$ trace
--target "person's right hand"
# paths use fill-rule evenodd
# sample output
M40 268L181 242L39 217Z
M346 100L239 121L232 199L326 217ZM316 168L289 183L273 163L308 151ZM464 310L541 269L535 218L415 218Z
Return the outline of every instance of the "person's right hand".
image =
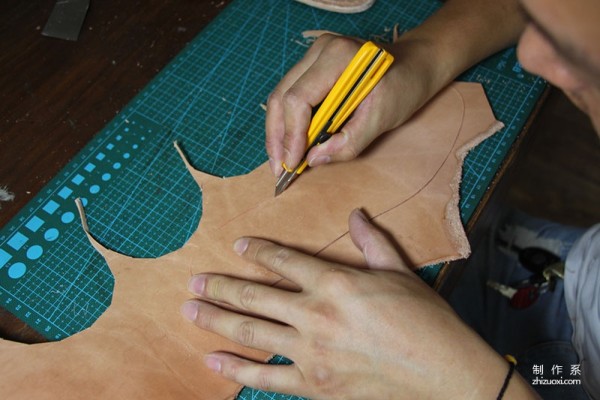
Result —
M379 83L358 107L342 129L328 141L312 149L307 156L310 165L315 166L327 163L353 159L381 134L401 125L432 97L468 68L490 55L514 43L526 24L518 0L447 0L442 7L422 24L402 34L397 42L386 47L395 57L394 63ZM280 175L283 160L289 168L295 167L302 158L306 148L306 138L313 108L324 99L361 45L359 40L328 34L319 38L307 52L303 59L286 74L270 95L267 105L266 132L266 147L271 167L275 175ZM498 26L497 21L504 22Z
M298 166L306 149L307 133L314 107L324 99L362 44L359 40L330 34L325 34L315 41L302 60L287 73L269 97L267 105L266 128L266 146L272 171L277 177L282 171L282 161L290 168ZM395 56L395 61L379 83L358 107L339 133L323 144L311 149L307 157L310 167L332 162L352 160L380 135L402 124L440 88L432 89L430 74L425 62L418 62L412 55L412 42L399 42L386 48Z

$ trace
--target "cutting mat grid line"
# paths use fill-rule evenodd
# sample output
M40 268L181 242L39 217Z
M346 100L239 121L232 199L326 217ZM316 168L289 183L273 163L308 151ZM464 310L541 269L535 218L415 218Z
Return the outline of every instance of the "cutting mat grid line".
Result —
M91 325L109 305L114 281L107 264L90 244L79 223L74 198L82 198L92 233L102 244L116 251L136 257L156 257L180 248L196 230L202 214L202 193L172 145L175 140L179 142L191 164L199 170L218 176L232 176L247 173L267 160L264 144L264 111L261 106L280 79L304 54L310 43L300 35L304 30L323 29L359 37L390 41L394 24L403 32L417 25L437 9L441 3L430 0L378 0L368 12L354 15L342 15L319 11L290 0L234 0L168 65L9 223L0 230L0 303L51 340L59 340ZM490 58L462 75L461 80L482 83L497 118L505 122L506 128L470 152L464 163L460 205L462 221L468 221L545 87L544 81L521 71L512 48ZM240 395L241 399L281 400L298 398L245 389ZM430 281L436 277L439 266L424 269L425 279Z
M66 304L73 304L75 299L86 298L82 308L94 310L104 308L109 305L99 300L110 294L112 286L100 285L101 282L114 279L106 269L94 267L94 262L91 258L97 258L97 254L72 254L68 259L69 265L60 265L65 253L69 253L70 248L60 244L51 249L39 266L45 274L37 274L26 283L19 283L14 290L14 296L27 298L47 313L47 321L55 327L77 325L83 329L98 318L99 313L88 313L84 316L79 312L73 318L62 314L73 309ZM81 227L73 227L76 228L65 234L70 242L80 246L86 245L87 239L80 236ZM68 331L63 331L64 337L68 336ZM92 266L93 270L86 271L88 266ZM68 268L74 265L78 268Z

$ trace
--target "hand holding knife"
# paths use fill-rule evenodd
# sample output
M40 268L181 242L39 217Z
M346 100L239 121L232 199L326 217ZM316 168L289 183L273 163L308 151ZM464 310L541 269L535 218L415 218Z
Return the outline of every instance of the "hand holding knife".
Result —
M281 194L308 166L306 156L313 147L325 142L334 134L338 132L341 127L353 112L379 81L393 62L393 56L370 41L363 44L336 82L331 90L314 114L307 133L307 147L303 158L297 168L290 168L283 163L284 170L276 182L275 196Z

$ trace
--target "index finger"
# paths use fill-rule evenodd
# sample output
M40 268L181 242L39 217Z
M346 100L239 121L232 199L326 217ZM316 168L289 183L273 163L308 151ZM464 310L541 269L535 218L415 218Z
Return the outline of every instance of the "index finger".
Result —
M263 239L243 237L237 240L234 245L234 250L240 255L246 259L254 262L272 271L298 285L303 289L315 286L324 268L330 264L317 258Z
M284 159L284 150L283 146L286 127L284 120L284 113L283 96L288 90L312 65L318 58L323 48L333 37L332 35L324 35L317 40L309 49L301 60L288 71L274 89L268 98L265 124L266 140L265 145L271 164L271 169L278 176L282 169L281 164Z
M276 174L281 171L280 164L284 160L290 168L295 168L300 161L306 149L306 137L314 107L318 105L327 95L360 45L353 39L331 35L324 35L311 47L302 60L289 71L275 89L269 98L267 105L266 128L266 141L267 151L272 162L271 167Z
M311 66L294 83L284 95L283 100L284 105L283 112L285 127L283 146L286 151L285 161L288 167L297 167L306 149L306 138L314 108L324 100L360 46L355 40L348 38L338 38L329 42Z

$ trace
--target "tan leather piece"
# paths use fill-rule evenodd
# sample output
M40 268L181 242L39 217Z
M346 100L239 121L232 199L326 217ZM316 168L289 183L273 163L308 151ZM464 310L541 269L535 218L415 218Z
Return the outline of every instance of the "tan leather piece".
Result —
M301 3L317 8L329 11L341 13L357 13L365 11L371 7L375 2L375 0L295 0Z
M279 197L273 198L274 179L266 163L247 175L222 179L188 168L203 190L203 215L197 230L181 249L155 259L136 259L105 249L88 232L89 240L105 258L116 280L111 306L92 327L60 342L31 345L0 341L0 399L79 399L83 398L126 399L231 399L240 389L239 385L225 380L205 368L201 358L206 352L217 350L231 351L259 361L269 359L269 354L243 348L220 337L197 328L183 319L179 313L180 305L190 296L185 288L190 275L201 272L215 272L240 276L270 284L281 284L279 277L256 266L241 262L231 248L233 241L243 235L265 237L329 259L363 266L362 256L352 245L347 232L347 219L352 209L360 207L395 238L416 265L467 256L469 247L457 212L459 169L466 150L502 126L494 118L480 84L456 83L445 90L404 126L386 135L354 162L323 166L307 171ZM82 212L83 225L87 233L87 223Z

